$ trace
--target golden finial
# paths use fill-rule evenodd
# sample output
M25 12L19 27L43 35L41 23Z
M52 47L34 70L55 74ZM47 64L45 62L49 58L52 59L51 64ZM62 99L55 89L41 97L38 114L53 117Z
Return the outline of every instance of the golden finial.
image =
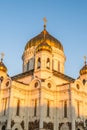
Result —
M0 54L1 56L1 62L2 62L4 57L4 53L3 52Z
M86 66L86 62L87 58L85 55L84 58L84 62Z
M44 24L44 29L46 29L46 25L47 21L46 17L43 18Z

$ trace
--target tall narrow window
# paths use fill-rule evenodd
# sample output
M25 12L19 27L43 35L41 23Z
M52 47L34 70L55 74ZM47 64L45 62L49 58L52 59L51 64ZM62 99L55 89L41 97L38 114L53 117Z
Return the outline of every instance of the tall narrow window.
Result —
M47 117L49 117L50 113L50 104L48 103L50 103L48 99L47 104Z
M64 117L67 117L67 101L65 101L64 104Z
M50 69L50 59L48 57L46 63L46 68L49 69Z
M37 68L38 70L41 66L41 60L42 59L38 58L37 63Z
M35 99L35 103L34 110L34 116L36 116L37 110L37 99Z
M28 60L27 67L27 72L29 69L29 62Z
M54 60L52 60L52 70L54 70Z
M58 72L60 72L60 61L58 61Z
M80 116L79 109L79 100L77 103L77 116L79 117Z
M4 116L6 114L7 104L7 99L8 98L4 99Z
M18 100L17 103L17 108L16 115L19 116L20 110L20 100Z

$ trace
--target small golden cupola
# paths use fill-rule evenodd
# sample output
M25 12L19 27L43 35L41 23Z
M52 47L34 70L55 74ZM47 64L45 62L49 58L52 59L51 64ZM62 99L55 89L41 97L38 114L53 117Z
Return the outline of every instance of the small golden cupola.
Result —
M45 41L43 42L37 46L36 51L36 53L43 50L50 52L52 52L52 49L50 45L48 45Z
M0 66L0 71L5 72L6 74L7 70L7 67L4 65L3 60L4 55L5 54L1 53L1 57Z
M84 55L85 63L84 61L85 65L81 68L80 73L80 75L84 75L87 74L87 62L86 61L87 57L85 56Z

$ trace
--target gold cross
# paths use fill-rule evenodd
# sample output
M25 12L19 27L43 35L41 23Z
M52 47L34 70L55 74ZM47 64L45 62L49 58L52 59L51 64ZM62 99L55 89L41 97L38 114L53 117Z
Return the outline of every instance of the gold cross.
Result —
M84 63L86 64L87 57L85 55L84 58Z
M43 18L44 24L46 26L47 21L46 17Z
M4 53L3 52L0 54L1 56L1 61L2 61L4 57Z

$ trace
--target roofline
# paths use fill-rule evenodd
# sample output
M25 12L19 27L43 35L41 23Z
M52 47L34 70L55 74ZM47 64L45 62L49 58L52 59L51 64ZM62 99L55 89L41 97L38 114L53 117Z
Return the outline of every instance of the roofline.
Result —
M69 82L74 82L75 80L75 79L62 73L57 71L53 70L53 75L58 76L58 77L63 79Z
M26 72L22 73L16 75L11 77L12 80L20 79L25 77L28 76L33 75L34 71L34 69L32 70L30 70Z
M67 81L70 82L70 83L75 81L75 79L60 72L53 70L53 75L54 75ZM12 77L10 78L13 80L24 78L24 77L33 75L34 71L34 69L32 70L30 70L26 72L22 73L19 74Z

